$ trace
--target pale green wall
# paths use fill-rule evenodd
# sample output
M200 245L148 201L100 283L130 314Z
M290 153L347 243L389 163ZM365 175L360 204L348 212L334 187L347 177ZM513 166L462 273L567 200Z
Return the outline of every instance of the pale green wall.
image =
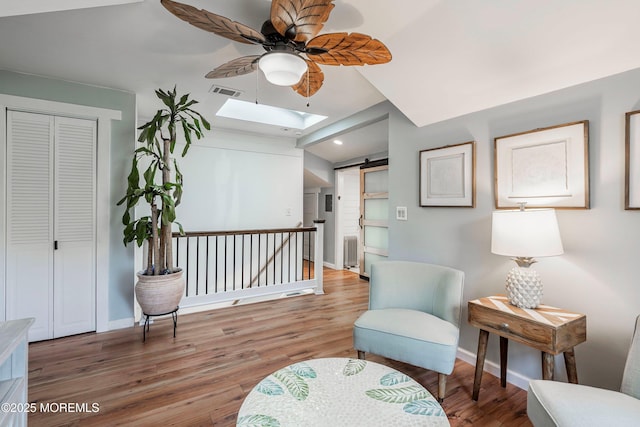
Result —
M109 282L109 322L133 318L133 247L123 247L121 233L121 209L116 207L115 203L124 192L125 179L136 136L135 124L136 102L136 94L115 90L0 70L0 93L9 95L33 98L122 111L122 120L112 120L111 162L110 167L111 205L111 223L109 265L110 277Z

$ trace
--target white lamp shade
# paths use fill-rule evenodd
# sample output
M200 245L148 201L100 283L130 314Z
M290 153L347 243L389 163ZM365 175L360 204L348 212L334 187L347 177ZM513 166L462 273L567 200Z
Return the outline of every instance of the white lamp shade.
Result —
M299 82L302 76L307 70L307 63L303 58L296 54L288 52L282 52L277 51L270 52L262 56L259 61L259 67L263 72L267 80L273 84L283 86L291 86Z
M533 209L524 210L494 211L492 217L492 242L491 251L495 254L516 257L540 257L562 255L563 247L559 231L555 210L551 209Z

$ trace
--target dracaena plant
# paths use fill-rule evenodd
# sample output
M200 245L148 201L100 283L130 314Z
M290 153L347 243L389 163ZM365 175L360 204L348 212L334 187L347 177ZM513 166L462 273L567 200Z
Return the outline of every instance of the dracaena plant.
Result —
M176 220L175 208L180 203L183 190L183 176L179 169L177 160L172 156L176 146L177 134L181 129L185 142L180 156L186 156L194 137L198 139L203 138L203 129L210 130L210 124L202 115L191 108L197 101L189 99L189 93L178 97L175 88L171 91L156 90L157 97L163 102L165 107L159 110L151 120L138 128L140 132L138 142L143 145L134 151L131 170L128 176L128 186L125 195L116 205L125 204L125 209L122 219L124 226L124 245L135 241L139 247L148 241L145 275L153 275L168 274L174 272L172 248L172 223L176 224L182 234L183 228ZM132 211L142 200L150 206L150 215L135 218Z

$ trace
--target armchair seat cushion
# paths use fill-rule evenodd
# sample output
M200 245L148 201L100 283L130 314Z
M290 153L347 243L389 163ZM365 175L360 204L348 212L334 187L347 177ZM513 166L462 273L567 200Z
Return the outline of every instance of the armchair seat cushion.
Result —
M359 350L380 355L389 358L446 374L450 374L454 366L459 334L458 328L451 323L435 316L418 310L395 308L387 308L366 311L358 318L354 326L354 347Z
M535 380L530 382L527 398L527 412L530 419L536 427L557 426L567 427L606 426L637 426L640 421L640 400L619 392L587 386L554 381Z

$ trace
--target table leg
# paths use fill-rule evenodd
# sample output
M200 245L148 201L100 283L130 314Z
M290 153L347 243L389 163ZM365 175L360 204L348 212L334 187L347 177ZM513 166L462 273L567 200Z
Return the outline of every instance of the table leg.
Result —
M501 385L504 389L506 386L507 367L508 347L508 339L501 336L500 339L500 373Z
M554 356L551 354L546 352L542 352L542 372L544 380L554 380Z
M577 384L578 382L576 365L574 348L573 347L564 352L564 357L567 374L568 380L571 383Z
M473 390L472 399L476 401L478 400L479 391L481 383L483 370L487 347L489 332L485 330L480 329L479 335L477 356L475 372Z

